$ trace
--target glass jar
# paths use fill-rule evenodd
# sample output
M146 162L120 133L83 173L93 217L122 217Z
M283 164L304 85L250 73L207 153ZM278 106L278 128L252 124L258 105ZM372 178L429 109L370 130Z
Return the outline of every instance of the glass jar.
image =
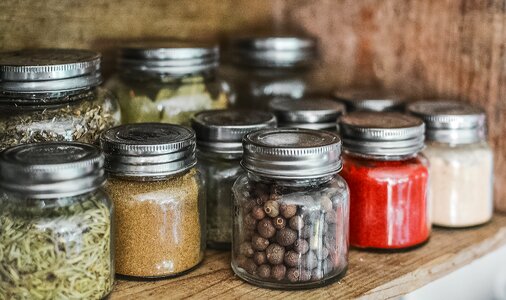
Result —
M334 91L333 95L336 100L341 102L346 105L346 109L348 112L361 111L390 112L404 112L405 108L405 100L396 93L391 91L387 91L383 89L365 88L346 88Z
M272 99L269 103L269 108L275 115L279 123L279 127L301 128L318 130L337 131L337 119L345 113L345 106L338 102L322 98L317 98L305 97L305 98L298 100L287 98L278 98Z
M310 91L310 78L311 72L317 61L317 44L315 39L309 37L295 36L280 36L276 37L253 37L237 38L231 42L227 63L222 68L223 77L230 83L237 99L236 105L238 108L268 110L268 101L277 96L295 98L300 98Z
M154 43L134 44L123 47L120 52L118 74L109 80L107 85L119 99L122 113L122 123L158 122L189 125L191 117L199 111L213 109L224 109L228 107L231 97L228 85L217 77L216 70L218 65L219 49L216 45L167 41Z
M420 119L398 113L355 112L341 118L340 125L344 151L342 175L350 187L351 198L350 219L350 244L355 247L393 250L409 248L423 243L428 240L431 231L430 208L428 197L428 182L429 176L427 159L419 153L424 148L424 124Z
M0 299L68 299L72 298L103 299L112 291L114 280L114 266L112 230L112 206L108 197L101 188L104 181L103 164L103 155L96 147L86 144L66 142L21 145L9 148L0 154L0 187L3 193L0 197Z
M211 248L220 249L230 249L232 237L232 210L233 204L231 194L232 186L239 175L244 173L239 163L242 156L242 138L246 133L265 128L271 128L276 126L276 118L268 112L240 110L215 110L201 112L192 119L192 126L196 132L197 138L197 154L199 168L204 177L207 201L207 243Z
M91 51L62 49L39 49L18 51L3 53L0 59L0 133L0 150L19 144L54 141L78 141L88 143L95 143L102 131L119 124L120 120L120 110L115 98L107 91L97 86L101 83L100 64L100 54Z
M432 206L433 225L449 227L466 227L484 224L491 220L493 215L493 153L486 141L486 134L485 129L486 119L485 112L480 108L463 102L439 100L440 101L417 101L408 106L409 112L423 119L427 128L426 135L427 147L423 152L427 157L430 163L431 178L430 182L431 190L430 195Z
M341 142L337 135L329 132L304 129L286 129L263 130L248 134L244 139L244 153L242 165L248 173L239 177L233 187L235 205L232 260L232 268L239 277L253 284L263 287L287 289L311 288L325 285L345 275L348 263L348 238L349 194L346 182L337 174L341 168Z
M147 278L168 277L180 275L196 267L203 260L205 247L205 204L202 192L200 175L196 169L195 144L195 134L191 129L176 125L156 123L144 123L119 126L106 131L101 138L101 144L106 156L105 168L109 178L105 188L110 195L115 206L115 221L116 227L115 244L116 272L122 275Z

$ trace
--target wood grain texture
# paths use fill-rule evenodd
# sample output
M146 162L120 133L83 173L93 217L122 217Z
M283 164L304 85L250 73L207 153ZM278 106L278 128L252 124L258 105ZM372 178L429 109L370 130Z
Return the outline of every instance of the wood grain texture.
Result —
M413 251L391 254L375 253L352 250L350 254L350 262L348 274L340 281L323 288L297 292L262 289L248 284L234 276L230 268L230 252L207 251L204 263L196 270L184 276L167 280L142 282L119 280L110 299L156 299L207 298L280 299L321 299L325 298L338 299L360 298L369 299L387 299L401 296L445 275L506 244L506 216L497 214L491 223L479 228L460 230L450 230L436 229L427 244Z

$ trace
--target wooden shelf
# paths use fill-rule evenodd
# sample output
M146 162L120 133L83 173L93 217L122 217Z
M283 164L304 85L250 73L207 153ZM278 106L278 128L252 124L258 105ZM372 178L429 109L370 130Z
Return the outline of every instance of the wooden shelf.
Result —
M138 282L119 280L110 299L176 299L189 297L202 298L266 298L277 299L292 297L309 299L334 298L354 298L359 297L379 299L392 298L403 295L441 277L506 244L506 215L496 214L492 222L482 227L456 230L434 229L431 239L426 245L412 251L399 253L375 253L352 250L350 254L350 263L347 275L340 281L322 288L303 291L284 291L264 289L247 284L234 275L230 268L230 253L209 250L206 254L206 259L200 267L187 275L168 280Z

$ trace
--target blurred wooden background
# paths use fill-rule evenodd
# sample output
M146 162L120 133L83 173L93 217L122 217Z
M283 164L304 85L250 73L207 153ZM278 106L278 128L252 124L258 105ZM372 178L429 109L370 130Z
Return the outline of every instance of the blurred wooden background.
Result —
M413 98L432 97L446 97L472 101L485 106L489 116L490 140L496 152L496 197L506 198L506 1L496 0L341 0L291 1L269 0L242 1L226 0L169 0L44 0L1 0L0 5L0 50L34 47L83 47L103 51L105 74L110 74L113 68L114 48L123 41L132 39L169 37L223 40L234 34L251 32L260 33L300 31L320 37L323 59L315 76L315 83L324 90L342 86L383 86L390 89L396 89Z

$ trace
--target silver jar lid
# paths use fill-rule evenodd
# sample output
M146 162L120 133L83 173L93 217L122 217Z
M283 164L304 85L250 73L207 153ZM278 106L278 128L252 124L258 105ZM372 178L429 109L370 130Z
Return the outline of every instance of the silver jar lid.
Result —
M195 146L195 134L192 129L182 126L169 124L155 123L141 123L137 124L128 124L115 127L108 130L102 134L100 140L101 146L105 154L105 168L108 173L118 176L131 177L162 177L180 173L191 168L196 165Z
M305 98L301 99L281 98L274 98L269 103L269 109L273 112L277 119L280 127L290 127L310 129L321 130L335 130L337 125L337 119L344 114L346 110L344 105L341 103L327 99L321 98Z
M7 93L23 94L46 93L56 93L80 90L100 85L101 81L100 65L101 57L99 53L87 50L67 49L33 49L29 50L23 50L0 53L0 92Z
M374 111L378 112L391 111L395 111L402 112L404 109L405 101L398 95L392 92L388 92L380 89L372 89L368 88L360 89L341 89L334 91L333 95L335 99L344 103L349 112L358 111Z
M197 145L200 150L206 152L229 154L236 154L241 155L243 151L242 146L242 139L245 134L258 130L266 128L272 128L276 127L276 119L271 113L251 110L209 110L196 114L192 120L192 126L196 133L197 139Z
M244 153L241 164L246 170L262 176L279 179L300 179L324 177L338 173L342 169L341 154L341 141L337 134L329 132L305 129L287 128L280 128L278 129L266 129L247 134L243 139Z
M219 50L218 46L214 44L193 42L175 41L158 41L156 42L142 42L126 45L120 49L119 60L119 67L121 71L130 72L138 72L156 74L158 75L163 74L178 76L197 73L216 68L219 60Z
M424 125L423 121L415 117L395 112L354 112L342 117L339 122L340 132L343 139L343 148L348 151L355 153L376 156L381 156L390 157L411 155L420 152L424 147Z
M243 37L233 40L231 44L231 56L233 62L237 64L258 67L272 67L276 68L289 67L301 67L308 66L313 64L318 55L317 47L317 43L314 38L302 36L271 36L269 37Z
M90 192L101 186L105 180L103 167L104 163L104 157L100 150L92 145L74 142L51 142L19 145L4 150L0 155L0 187L7 191L18 193L28 198L39 199L69 197Z
M471 143L484 140L486 133L486 115L483 109L465 102L447 100L429 101L419 101L409 104L407 108L410 113L422 119L426 125L426 136L427 140L436 141L446 143Z

